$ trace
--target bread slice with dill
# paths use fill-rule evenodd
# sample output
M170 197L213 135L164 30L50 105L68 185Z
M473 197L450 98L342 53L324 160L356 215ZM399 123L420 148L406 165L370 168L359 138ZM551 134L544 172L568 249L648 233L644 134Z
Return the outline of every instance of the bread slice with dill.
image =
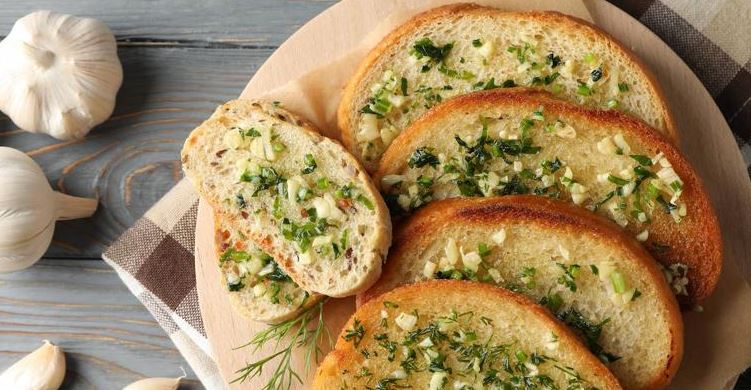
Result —
M382 154L395 137L430 107L448 98L478 90L516 86L536 86L553 92L562 98L593 107L618 109L642 119L671 138L676 138L675 125L658 84L636 56L602 30L582 20L555 12L508 12L472 4L454 4L433 9L418 15L386 36L361 63L355 75L348 83L338 110L338 122L346 146L363 161L369 171L374 171Z
M273 258L237 230L224 221L222 217L214 213L215 233L215 245L221 273L221 281L229 296L232 307L243 315L252 320L268 323L277 323L293 318L306 309L319 302L324 296L303 290L281 269Z
M313 390L344 389L466 389L513 388L512 384L527 384L525 388L622 389L613 374L579 342L575 335L540 306L518 294L488 285L463 281L430 281L397 288L370 301L358 308L344 328L334 348L319 366L312 386Z
M606 111L587 108L553 98L543 92L515 89L480 92L456 97L430 110L397 138L385 154L375 177L394 212L409 212L430 201L461 196L476 197L529 193L562 199L612 219L636 237L671 274L671 282L681 302L691 305L698 304L710 295L716 285L722 265L722 244L717 220L701 181L687 160L669 140L642 122L613 110Z
M357 297L360 304L402 285L433 279L469 280L503 287L520 293L542 304L577 333L593 353L603 361L626 389L660 389L666 387L680 365L683 349L683 326L677 301L656 262L630 235L608 220L562 201L527 195L486 198L458 198L432 202L407 219L395 232L392 247L381 278L372 288Z
M235 100L220 106L211 117L191 133L184 146L181 157L184 171L198 192L227 223L273 257L285 272L304 290L330 296L341 297L364 291L378 278L391 238L390 219L382 199L362 167L341 145L318 134L312 126L275 104L248 100Z

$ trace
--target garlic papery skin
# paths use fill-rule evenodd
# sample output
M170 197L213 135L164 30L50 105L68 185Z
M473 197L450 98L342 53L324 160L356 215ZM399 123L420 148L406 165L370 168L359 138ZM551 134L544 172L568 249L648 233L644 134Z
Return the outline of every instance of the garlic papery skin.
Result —
M0 42L0 110L7 114L18 127L28 131L45 133L62 140L77 139L86 135L91 128L109 118L114 108L116 94L122 83L123 74L121 64L117 56L116 40L108 27L95 19L78 17L46 11L37 11L23 17L16 22L7 37Z
M79 198L53 191L40 167L32 159L22 152L8 147L0 147L0 272L9 272L19 270L30 266L42 256L49 246L54 231L55 221L87 217L92 215L96 209L98 202L94 199Z
M6 370L0 376L0 389L29 390L55 390L60 387L64 379L66 368L65 357L62 348L54 345L45 339L43 345L14 364Z
M125 387L123 390L175 390L178 388L180 381L184 376L183 377L173 378L148 378L137 381Z

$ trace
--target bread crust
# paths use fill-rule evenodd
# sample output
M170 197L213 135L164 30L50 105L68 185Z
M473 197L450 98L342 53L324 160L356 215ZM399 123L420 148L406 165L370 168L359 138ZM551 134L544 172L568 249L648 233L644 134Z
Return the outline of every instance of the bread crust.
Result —
M471 3L458 3L443 6L428 10L417 15L391 32L376 46L372 49L361 63L354 75L345 86L340 104L337 111L337 120L344 144L355 156L361 156L362 152L358 146L355 138L357 129L352 120L352 113L355 109L354 102L357 95L364 87L362 83L372 68L385 53L388 49L402 38L423 25L442 18L453 17L462 14L483 15L493 17L517 17L549 23L561 23L574 30L578 30L577 35L589 36L593 39L602 39L607 41L627 59L631 62L632 68L640 71L644 77L644 81L651 93L658 98L657 104L665 120L665 133L671 142L678 144L679 140L679 133L664 93L655 76L637 55L602 29L589 22L576 17L553 11L540 11L510 12ZM369 173L377 169L377 163L366 163Z
M719 279L722 266L723 244L718 221L702 182L688 161L669 139L640 120L614 110L598 110L577 105L556 99L546 92L524 88L511 88L477 92L452 98L432 108L399 135L383 155L379 169L374 176L376 183L380 183L383 176L396 172L406 164L406 156L412 149L417 136L429 130L432 125L446 120L456 113L478 112L493 107L528 107L531 112L543 104L546 112L587 122L600 127L619 131L658 149L664 154L684 183L681 197L689 206L689 216L676 229L675 224L650 224L650 243L654 235L660 236L660 242L671 247L670 253L661 253L657 250L650 251L655 258L665 265L683 263L689 266L689 297L678 297L682 304L688 308L699 304L711 295Z
M385 301L397 302L410 301L419 301L426 306L443 306L450 296L460 296L465 298L488 303L488 311L493 309L492 303L523 307L527 314L544 323L548 329L558 335L560 340L568 343L578 357L579 366L587 367L591 376L600 379L604 386L601 390L622 388L611 372L579 342L576 336L556 319L545 309L521 295L485 284L462 281L435 280L400 287L373 299L357 309L342 330L351 329L355 318L359 319L367 326L372 323L374 325L380 321L380 313ZM332 384L343 368L362 359L362 355L351 344L339 336L335 347L318 367L312 389L319 390L331 389Z
M376 187L357 159L350 155L344 147L336 141L322 136L310 122L272 103L254 100L233 100L218 107L209 119L192 131L186 141L181 154L181 160L187 177L193 181L194 186L203 199L207 201L221 218L240 231L265 251L270 254L292 279L302 288L307 291L313 291L330 296L341 297L352 295L365 290L380 277L381 265L386 256L391 240L391 223L387 208ZM332 153L355 169L359 183L371 197L374 208L374 242L369 262L374 268L355 286L340 286L335 290L321 291L318 285L293 266L296 260L291 254L276 247L267 231L269 227L252 226L247 218L242 218L223 210L217 199L213 199L208 192L190 173L190 157L208 130L214 125L226 127L223 113L235 109L249 111L257 110L285 122L295 125L304 136L310 137L317 146L329 148Z
M683 322L675 296L666 282L662 273L651 256L634 238L608 219L562 201L538 196L526 195L510 195L501 197L481 198L454 198L432 202L416 212L395 230L392 247L380 281L364 293L357 296L358 307L383 294L393 287L393 281L399 281L399 285L409 284L399 272L401 263L414 261L411 252L441 233L442 229L456 226L481 227L489 232L495 231L498 225L505 222L525 221L550 230L568 232L572 235L586 235L629 254L629 260L634 260L658 293L659 305L668 315L668 327L672 335L670 352L666 359L667 364L661 372L640 389L662 389L668 385L676 373L682 360L684 348L683 335Z

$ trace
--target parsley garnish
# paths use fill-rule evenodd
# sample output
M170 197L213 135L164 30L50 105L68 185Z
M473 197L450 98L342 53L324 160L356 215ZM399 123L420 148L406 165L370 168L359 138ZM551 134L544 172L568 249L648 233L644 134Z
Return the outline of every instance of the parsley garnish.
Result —
M317 167L317 163L312 154L306 154L304 157L304 162L305 166L302 170L303 175L304 174L309 174L313 172L314 172Z
M439 164L438 157L432 153L432 149L425 147L420 147L414 151L408 161L409 168L420 168L428 165L434 168Z
M347 329L342 337L346 341L352 341L354 346L358 347L363 338L365 334L365 329L359 319L355 318L351 329Z

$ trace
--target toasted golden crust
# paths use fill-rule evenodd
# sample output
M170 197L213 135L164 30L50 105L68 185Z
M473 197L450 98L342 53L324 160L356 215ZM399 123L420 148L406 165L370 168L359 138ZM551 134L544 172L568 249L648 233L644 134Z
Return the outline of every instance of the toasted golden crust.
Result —
M524 338L524 342L542 347L544 334L527 335L509 334L508 327L522 326L532 329L544 329L558 336L560 347L548 354L558 360L558 364L571 367L592 385L602 390L622 388L609 370L579 342L576 336L543 308L524 297L506 290L483 284L461 281L430 281L397 288L369 301L355 312L346 325L334 348L319 366L312 389L338 389L348 377L343 371L350 372L364 361L362 353L351 342L343 338L347 329L352 329L355 320L359 321L365 329L365 339L374 336L370 332L380 326L385 301L395 304L405 311L418 310L421 316L426 315L436 319L442 311L449 312L453 305L462 305L456 309L476 312L490 320L497 336ZM369 358L371 371L376 379L389 376L391 372L375 371L382 369L381 360L385 360L385 354ZM428 383L410 383L415 388L424 388ZM359 344L364 348L369 347L368 340ZM509 317L519 315L511 322Z
M358 128L352 119L352 113L358 108L354 106L356 97L365 87L363 83L373 67L384 55L390 47L421 26L445 18L456 18L463 14L526 19L546 23L562 25L574 32L576 36L597 40L607 41L609 46L628 60L626 67L638 72L652 95L656 97L655 102L662 114L666 126L662 130L671 142L678 143L679 133L662 90L654 75L643 62L633 52L600 28L588 22L578 18L553 11L508 12L494 8L468 3L459 3L439 7L420 13L388 34L379 44L370 51L346 86L337 113L338 125L341 131L344 145L358 157L363 154L354 138ZM372 172L377 168L377 164L366 163L366 168Z
M588 242L599 242L627 256L621 258L622 262L634 263L628 268L637 270L656 293L649 295L655 312L665 313L665 327L672 338L667 353L659 358L666 365L649 377L638 380L630 378L621 381L626 388L651 389L661 389L667 386L679 368L683 353L683 323L676 300L661 271L647 251L630 235L607 219L562 201L530 195L486 198L456 198L432 202L409 217L395 232L389 257L384 267L381 279L370 289L357 297L358 307L397 286L415 282L407 279L404 268L422 268L425 261L416 258L421 251L431 246L436 239L443 241L451 235L445 232L458 229L463 232L471 230L493 232L508 224L520 224L549 232L559 232L571 237L580 237L579 241L583 246ZM636 382L643 386L630 387L626 384ZM647 327L655 324L643 324Z
M397 137L382 158L380 168L374 177L378 184L385 175L398 173L405 169L408 156L418 145L416 139L425 133L430 132L433 125L449 121L458 116L478 115L487 110L501 108L510 110L521 109L532 112L542 105L547 114L557 115L563 119L587 124L592 129L604 129L613 134L620 133L638 141L640 145L661 151L672 164L675 171L684 182L681 198L686 203L688 216L679 224L674 223L671 218L658 215L649 226L649 239L644 243L652 255L664 265L679 263L688 265L688 297L679 296L680 303L690 306L699 304L711 294L717 284L722 266L722 240L717 219L701 180L685 157L666 137L639 120L613 110L597 110L576 105L556 99L543 92L521 88L513 88L473 93L453 98L431 109ZM634 234L638 233L632 224L626 227ZM652 244L656 243L670 247L666 252L662 246L658 247ZM590 131L584 127L576 131Z

